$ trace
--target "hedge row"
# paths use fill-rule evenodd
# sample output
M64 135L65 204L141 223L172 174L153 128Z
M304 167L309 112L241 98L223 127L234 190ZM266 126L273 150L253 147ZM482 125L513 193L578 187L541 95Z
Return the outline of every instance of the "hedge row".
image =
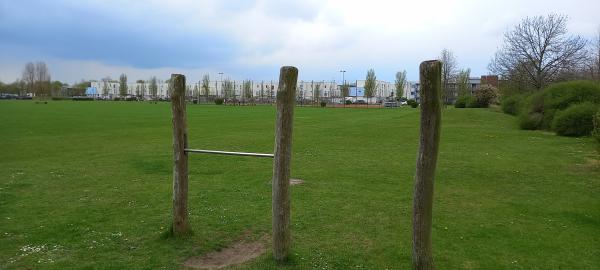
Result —
M502 99L502 110L506 113L514 115L518 115L518 119L520 128L528 130L552 130L557 132L557 134L567 136L578 136L591 135L593 128L593 122L594 116L600 109L600 84L592 81L570 81L568 82L556 83L543 90L527 96L523 95L513 95Z

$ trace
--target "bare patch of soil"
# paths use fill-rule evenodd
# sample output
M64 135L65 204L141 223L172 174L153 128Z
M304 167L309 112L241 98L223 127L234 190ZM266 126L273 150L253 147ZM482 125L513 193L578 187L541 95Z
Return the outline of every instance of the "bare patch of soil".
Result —
M600 160L598 159L586 158L586 163L584 164L576 164L582 169L590 171L600 170Z
M264 236L263 238L253 242L238 242L229 247L221 250L208 253L201 256L191 257L184 262L185 267L197 269L218 269L247 262L263 254L266 250Z

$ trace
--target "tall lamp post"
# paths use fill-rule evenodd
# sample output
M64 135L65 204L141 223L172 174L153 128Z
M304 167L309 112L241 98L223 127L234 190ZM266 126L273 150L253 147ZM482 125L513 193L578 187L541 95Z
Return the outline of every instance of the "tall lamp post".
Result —
M345 95L342 95L345 87L346 87L345 82L345 74L346 70L340 70L340 73L342 73L342 78L343 76L342 83L342 88L340 92L340 96L343 96L342 101L344 105L344 108L346 104L345 99Z

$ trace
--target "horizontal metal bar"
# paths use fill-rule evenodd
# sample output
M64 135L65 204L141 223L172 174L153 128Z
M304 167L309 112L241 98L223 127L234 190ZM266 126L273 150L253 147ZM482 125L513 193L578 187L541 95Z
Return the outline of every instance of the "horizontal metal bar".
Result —
M275 156L272 154L257 153L239 152L234 152L224 151L212 150L192 149L184 149L185 152L192 153L199 153L212 154L229 155L242 156L263 157L268 158L272 158Z

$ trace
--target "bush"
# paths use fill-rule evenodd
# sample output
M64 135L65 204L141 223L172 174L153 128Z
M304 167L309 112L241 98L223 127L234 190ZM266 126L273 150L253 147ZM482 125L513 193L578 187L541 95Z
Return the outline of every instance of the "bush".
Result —
M216 105L223 105L224 101L224 99L222 98L216 98L214 101Z
M94 101L94 98L86 96L75 96L71 98L73 99L71 100L76 101Z
M457 108L476 108L478 107L475 99L473 96L464 96L458 98L454 105L456 109Z
M320 104L321 107L326 107L327 103L325 101L321 101Z
M455 108L465 108L466 106L467 98L470 96L462 96L457 99L454 105Z
M590 135L594 127L593 119L599 108L597 104L587 102L581 104L573 105L564 110L558 112L554 118L552 124L552 128L558 135L567 136L579 136Z
M568 81L570 82L565 82L554 84L544 90L544 108L551 108L557 110L564 110L572 104L587 102L598 104L600 104L600 84L592 81Z
M352 104L352 101L350 100L345 100L345 104L348 105Z
M503 112L507 114L514 115L518 115L520 112L522 104L522 101L524 97L520 95L515 95L511 96L503 97L501 103L501 107Z
M519 125L521 129L528 130L534 130L538 129L540 125L543 120L543 115L544 114L535 112L536 113L526 114L521 114L519 117Z
M594 128L592 131L592 136L596 138L596 139L600 144L600 109L595 115L593 119L593 124Z
M407 105L411 106L413 108L417 108L419 105L419 103L414 100L410 99L412 100L408 100L407 103Z
M521 113L526 115L539 113L543 115L542 119L534 129L550 129L556 113L567 108L572 105L586 102L590 102L596 104L600 104L600 85L592 81L568 81L554 84L539 92L528 97L523 106ZM527 117L523 115L522 119Z
M66 100L70 100L73 98L69 97L63 97L53 96L55 97L50 98L55 101Z
M481 108L485 108L489 107L489 105L495 102L497 98L498 89L495 87L490 85L484 84L486 85L481 85L474 93L475 98L477 105L477 107Z

